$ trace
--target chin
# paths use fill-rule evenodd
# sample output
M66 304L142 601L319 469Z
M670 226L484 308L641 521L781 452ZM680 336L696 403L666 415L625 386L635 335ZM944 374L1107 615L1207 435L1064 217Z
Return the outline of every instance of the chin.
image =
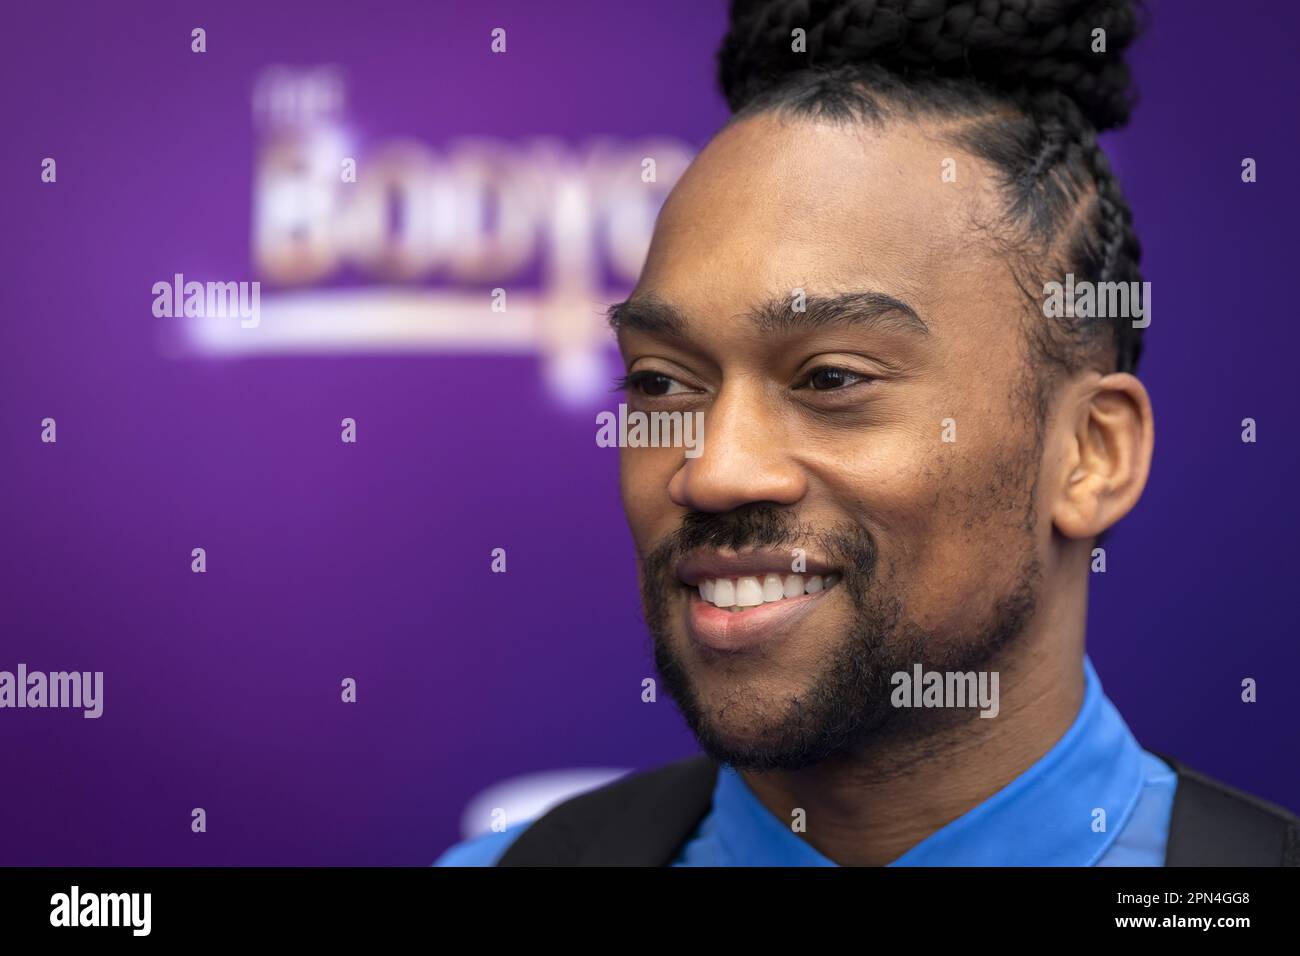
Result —
M800 708L793 702L808 699L809 688L778 679L779 683L759 677L736 676L716 671L708 665L689 668L689 693L686 701L677 700L702 747L716 757L723 753L732 756L742 754L763 755L800 747L797 743L809 730L800 724ZM747 661L738 666L749 669L755 665Z

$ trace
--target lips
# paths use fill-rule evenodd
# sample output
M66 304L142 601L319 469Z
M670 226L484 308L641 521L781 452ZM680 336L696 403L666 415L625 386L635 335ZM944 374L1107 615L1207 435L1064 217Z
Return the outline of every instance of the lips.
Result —
M731 554L720 552L695 555L676 566L677 579L691 591L687 601L686 628L691 639L714 650L735 651L751 647L791 632L801 618L810 613L838 583L841 575L829 564L809 556L800 560L801 573L793 573L794 555L786 550Z

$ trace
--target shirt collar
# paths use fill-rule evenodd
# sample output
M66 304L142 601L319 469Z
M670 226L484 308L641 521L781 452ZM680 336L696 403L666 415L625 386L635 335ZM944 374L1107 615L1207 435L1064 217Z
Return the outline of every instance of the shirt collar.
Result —
M896 866L1093 866L1115 840L1136 804L1141 791L1141 748L1113 704L1106 697L1089 657L1084 656L1085 692L1080 711L1063 737L1042 757L997 793L922 841L890 864ZM789 822L777 818L761 803L733 767L721 764L713 796L713 811L719 840L732 865L781 866L836 866L790 829Z

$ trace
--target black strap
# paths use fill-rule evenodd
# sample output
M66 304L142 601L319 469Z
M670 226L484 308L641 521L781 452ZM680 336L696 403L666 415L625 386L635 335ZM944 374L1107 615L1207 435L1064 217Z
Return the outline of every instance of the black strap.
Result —
M499 860L497 866L665 866L672 863L679 848L687 842L709 810L718 766L703 754L653 770L631 774L611 784L563 802L537 819L514 841Z
M1203 866L1300 867L1300 819L1278 806L1259 799L1214 780L1163 754L1152 752L1172 767L1178 776L1166 850L1165 865L1169 867Z
M609 785L560 803L530 825L503 854L497 866L669 866L709 811L718 767L704 754L653 770L631 774ZM1300 819L1281 808L1221 784L1163 754L1158 754L1178 775L1165 859L1165 866L1300 866Z

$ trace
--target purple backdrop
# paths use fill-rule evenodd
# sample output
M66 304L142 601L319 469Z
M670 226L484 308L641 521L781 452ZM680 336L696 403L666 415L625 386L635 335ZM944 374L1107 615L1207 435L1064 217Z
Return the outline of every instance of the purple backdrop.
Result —
M352 129L365 145L411 137L435 149L461 136L484 135L519 144L544 135L574 149L596 135L624 142L665 135L698 149L727 116L713 82L713 54L726 22L723 3L509 2L485 4L223 4L25 5L10 11L1 43L3 283L0 287L0 443L3 481L0 669L104 671L104 716L53 710L0 710L0 864L426 864L458 836L461 811L475 794L505 778L557 768L650 766L695 750L670 703L642 704L639 681L653 672L637 606L631 547L617 497L615 452L595 447L593 409L618 403L612 395L560 402L530 349L216 356L173 350L151 312L152 284L182 271L198 279L254 279L250 238L257 133L249 104L256 79L268 65L343 67ZM1157 3L1153 28L1132 56L1144 99L1132 127L1109 141L1145 244L1145 271L1158 298L1142 369L1157 409L1156 466L1143 503L1108 541L1108 573L1093 577L1089 646L1107 689L1142 742L1294 809L1300 806L1292 549L1300 533L1289 482L1296 468L1293 295L1298 139L1293 106L1300 14L1292 4ZM1259 680L1259 703L1240 703L1241 678ZM490 30L508 29L507 54L489 52ZM341 678L358 680L358 703L340 703ZM508 573L489 573L489 553L506 548ZM1242 418L1258 419L1259 442L1240 441ZM358 420L357 444L339 441L344 416ZM208 833L191 833L191 808L208 811ZM207 573L191 573L192 548L207 549ZM1240 162L1258 160L1259 182L1241 182ZM207 29L207 53L191 52L193 27ZM56 418L58 443L41 442L43 418ZM57 182L41 182L42 158L57 159ZM333 284L378 283L344 271ZM520 282L538 288L540 263ZM432 275L420 289L455 286Z

